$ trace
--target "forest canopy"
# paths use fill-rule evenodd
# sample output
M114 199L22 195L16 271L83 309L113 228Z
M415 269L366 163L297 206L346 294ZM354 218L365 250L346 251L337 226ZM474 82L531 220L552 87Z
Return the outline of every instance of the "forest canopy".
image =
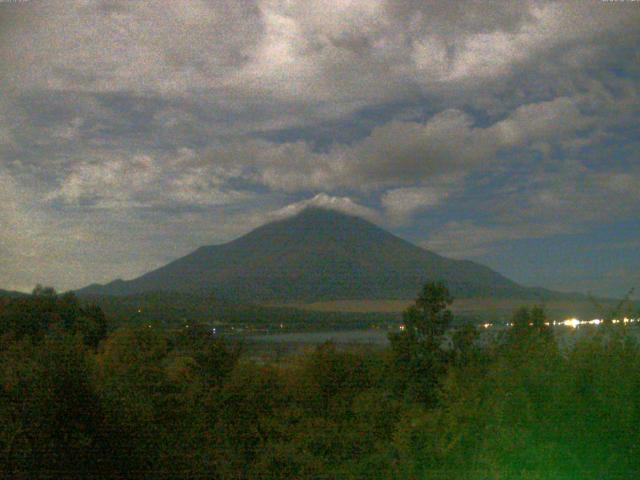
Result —
M473 325L458 326L445 341L452 318L449 293L443 284L427 284L403 319L404 330L390 337L390 347L384 350L344 349L328 343L270 364L253 359L240 344L213 337L208 329L168 330L157 326L112 326L99 308L83 305L72 294L59 295L51 289L37 288L31 296L0 301L0 469L4 478L213 478L366 478L569 479L636 478L640 468L640 349L635 326L608 325L604 328L586 327L579 337L572 331L554 331L546 327L542 308L523 309L513 314L516 327L491 337L483 337ZM571 337L572 342L558 342L559 334Z

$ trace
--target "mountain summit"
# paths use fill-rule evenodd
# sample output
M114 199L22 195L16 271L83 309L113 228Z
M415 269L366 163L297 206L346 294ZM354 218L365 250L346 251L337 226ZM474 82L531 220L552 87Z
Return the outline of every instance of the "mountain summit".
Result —
M93 285L80 290L79 294L127 295L153 291L172 291L202 293L212 293L219 298L245 302L281 302L359 299L413 299L423 284L430 280L445 280L455 297L537 297L542 290L523 287L487 267L470 261L449 259L412 244L363 219L334 211L315 207L309 207L294 216L264 225L229 243L203 247L158 269L129 281L117 280L105 285Z

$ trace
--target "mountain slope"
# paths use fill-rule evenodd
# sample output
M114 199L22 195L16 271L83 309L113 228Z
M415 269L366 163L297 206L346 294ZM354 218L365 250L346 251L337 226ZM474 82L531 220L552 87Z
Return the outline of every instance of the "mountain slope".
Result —
M79 294L126 295L152 291L176 291L214 294L219 297L241 301L313 301L334 299L414 298L420 287L428 280L444 279L455 296L536 297L547 294L543 290L525 288L484 266L470 261L452 260L418 247L360 218L318 208L307 208L294 217L264 225L229 243L199 248L190 254L131 281L116 280L104 286L93 285L80 290Z
M13 291L9 291L0 289L0 298L17 298L27 296L27 294L21 292Z

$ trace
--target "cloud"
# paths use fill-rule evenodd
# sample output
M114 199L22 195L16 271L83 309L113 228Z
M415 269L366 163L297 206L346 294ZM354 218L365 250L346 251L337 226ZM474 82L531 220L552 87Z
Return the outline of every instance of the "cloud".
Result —
M290 204L267 215L266 220L270 221L276 219L284 218L296 215L296 214L309 207L316 207L328 209L367 219L372 222L380 224L383 220L381 215L373 209L367 207L354 202L351 198L345 197L336 197L328 195L324 193L320 193L313 197L296 203Z
M507 241L550 237L567 234L579 234L588 231L595 226L637 218L640 213L640 194L634 186L640 181L640 172L637 168L624 172L601 172L590 169L578 162L570 162L562 168L547 172L523 172L521 176L510 175L509 184L496 198L480 198L471 213L490 220L481 222L477 220L454 220L443 225L424 242L425 246L445 255L462 258L479 256L497 249ZM617 248L614 244L609 249Z
M499 203L495 204L493 212L495 217L507 221L529 222L538 220L552 223L584 226L599 223L613 222L636 217L640 212L640 193L632 187L640 181L640 172L636 166L622 172L609 169L603 171L585 166L583 162L568 162L553 169L536 172L520 179L521 188L515 188L503 194ZM514 177L513 182L519 181Z
M423 122L393 120L372 130L368 136L350 144L335 144L326 152L316 152L305 142L276 143L259 140L252 140L221 145L210 152L212 159L222 159L241 168L246 167L244 175L273 189L285 191L350 189L366 191L400 185L408 186L427 181L433 184L451 184L448 178L463 175L481 167L486 168L497 163L498 154L505 150L535 146L542 142L554 142L574 135L595 121L581 113L573 100L562 97L554 100L522 106L504 119L486 127L475 126L471 116L459 110L453 109L444 110Z
M553 140L571 137L577 132L591 125L594 120L582 114L573 98L559 97L552 100L538 103L523 105L519 107L504 120L497 123L493 126L496 136L503 145L516 147L540 141L547 142Z
M184 148L172 155L165 155L159 158L143 154L134 155L130 157L106 152L95 152L91 161L75 163L68 174L62 180L59 187L47 196L49 201L109 209L190 206L213 206L244 201L251 197L250 193L223 189L225 172L212 165L202 164L191 149Z
M366 137L351 144L334 144L325 152L314 151L308 142L300 141L279 143L260 139L246 139L223 142L208 149L205 156L212 165L218 165L234 175L277 190L287 192L349 189L364 191L396 185L413 184L425 179L437 178L459 172L490 161L497 147L491 132L473 127L471 118L462 112L454 110L447 110L436 115L424 123L393 121L375 129Z
M130 92L176 96L198 94L215 104L249 118L264 106L270 108L271 118L263 120L271 126L302 123L346 115L365 106L410 98L436 91L467 95L470 82L490 82L503 77L513 77L525 63L538 63L540 56L560 50L583 53L574 56L580 69L598 55L598 40L613 37L633 45L632 33L640 15L634 5L616 6L584 2L452 2L376 1L364 0L347 2L259 0L245 2L200 0L189 2L133 2L127 1L55 3L32 2L12 8L17 18L5 34L3 55L12 68L2 72L7 85L18 91L53 90L96 92Z
M131 2L127 1L87 2L79 1L63 5L40 2L36 4L21 6L23 17L11 30L12 39L20 41L6 53L12 63L23 68L5 75L11 84L48 89L98 91L118 91L122 90L174 92L212 85L231 69L241 66L246 61L248 50L258 42L262 30L257 5L246 2L175 1L168 5L162 2Z
M638 53L640 10L633 2L495 1L428 2L415 0L287 1L281 0L149 2L114 0L0 3L0 74L0 168L5 228L0 234L15 286L29 284L40 275L70 286L140 273L201 244L228 240L271 218L271 212L315 204L359 215L388 226L412 229L421 222L447 227L428 241L452 251L488 251L502 242L568 231L585 231L591 225L638 217L640 200L633 188L640 178L633 166L638 153L636 124L640 109ZM18 256L28 251L47 260L37 263ZM122 245L145 252L134 258Z
M454 258L469 258L481 256L499 247L503 242L516 240L545 237L576 232L570 225L558 225L543 223L536 224L532 223L486 225L478 224L473 221L453 221L444 225L434 234L421 244L425 247L446 256Z
M106 282L118 278L133 278L186 254L200 246L228 241L264 222L264 209L268 211L277 207L276 201L262 196L258 205L250 199L230 205L218 205L197 209L177 209L174 202L163 204L162 208L153 208L147 203L131 203L129 198L118 199L119 190L103 195L99 203L84 206L81 199L84 193L76 198L68 190L68 203L59 204L61 200L46 200L46 195L25 179L16 178L0 167L0 275L4 281L2 287L28 291L37 283L53 285L60 289L78 288L94 282ZM109 191L108 184L101 192Z
M381 200L382 205L393 222L401 224L410 220L411 216L422 210L426 210L440 204L450 194L444 187L410 187L408 188L400 188L388 190L382 195Z
M39 282L52 282L59 280L64 284L74 275L73 270L79 263L76 248L82 243L91 241L92 237L78 225L70 225L62 220L45 214L38 203L37 194L11 177L4 169L0 167L0 275L3 279L3 288L22 290L29 290Z

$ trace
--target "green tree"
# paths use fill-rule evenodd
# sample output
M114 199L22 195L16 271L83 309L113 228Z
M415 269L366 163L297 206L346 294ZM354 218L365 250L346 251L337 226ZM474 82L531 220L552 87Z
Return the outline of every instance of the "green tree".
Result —
M392 365L394 369L394 376L398 381L398 387L406 393L410 398L432 404L436 397L436 389L439 379L445 371L450 354L443 349L444 335L453 318L449 306L454 302L445 284L441 282L428 282L413 305L408 308L403 314L403 329L398 333L392 333L389 337L391 343L392 357Z
M169 443L168 434L175 430L167 429L168 417L172 419L175 409L167 408L166 402L168 397L175 389L167 376L165 366L169 352L168 340L164 334L148 328L123 328L113 332L102 345L96 358L95 387L99 397L111 431L110 439L116 468L121 471L144 471L157 468L161 460L165 457L162 446Z
M534 340L553 341L553 332L550 326L545 312L543 307L537 306L530 308L523 306L514 312L511 322L512 326L510 333L511 340L515 343L520 343Z
M81 305L78 299L73 293L57 294L53 288L38 285L33 291L32 295L24 298L11 299L5 303L0 311L0 334L7 334L18 340L26 336L37 341L42 340L46 335L67 333L72 335L79 333L85 344L94 348L107 336L107 321L105 315L99 307L91 305L87 306Z
M0 470L10 478L78 478L101 475L110 470L110 456L107 451L103 426L104 420L97 397L92 388L90 380L90 361L80 337L63 334L54 338L50 336L35 344L26 338L14 343L0 354Z
M457 365L462 365L479 362L482 356L481 350L476 344L480 334L476 326L469 323L467 323L455 329L453 333L452 338L454 360Z

